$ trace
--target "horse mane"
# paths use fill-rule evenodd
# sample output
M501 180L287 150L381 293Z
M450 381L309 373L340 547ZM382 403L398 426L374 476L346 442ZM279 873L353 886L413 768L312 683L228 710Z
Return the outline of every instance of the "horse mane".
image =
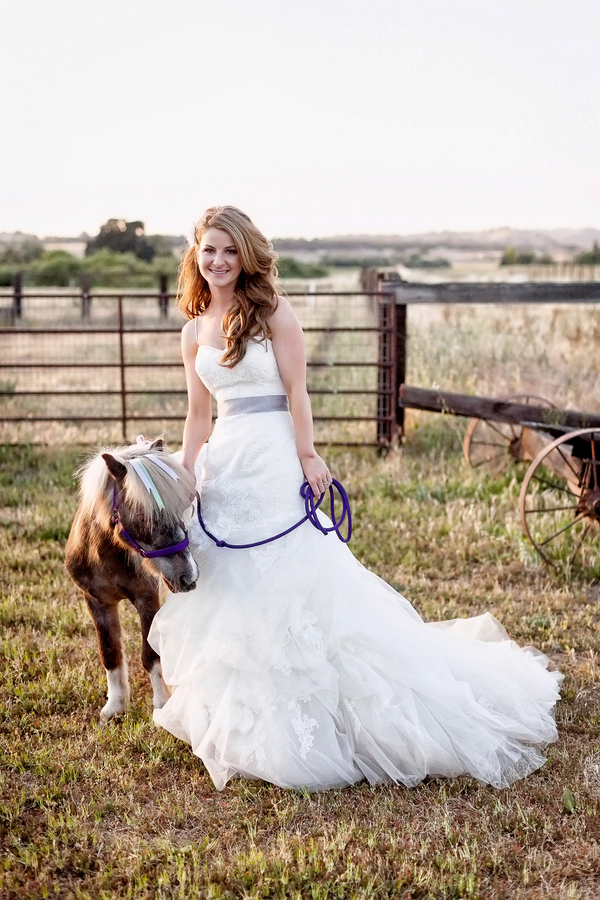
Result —
M153 441L148 440L130 445L103 448L78 470L80 481L80 508L82 513L95 511L99 512L99 500L104 513L112 513L114 481L101 454L109 453L125 467L127 471L121 484L122 500L134 514L150 522L159 517L174 522L183 518L185 511L192 505L195 489L194 478L173 456L167 448ZM161 511L152 495L147 489L130 461L140 458L162 498L165 508ZM147 454L158 456L178 477L177 482Z

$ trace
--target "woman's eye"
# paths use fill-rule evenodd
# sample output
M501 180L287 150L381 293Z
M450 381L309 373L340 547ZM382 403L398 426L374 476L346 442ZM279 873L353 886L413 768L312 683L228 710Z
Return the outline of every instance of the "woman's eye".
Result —
M237 254L237 250L235 249L228 249L227 252L233 255L235 255Z

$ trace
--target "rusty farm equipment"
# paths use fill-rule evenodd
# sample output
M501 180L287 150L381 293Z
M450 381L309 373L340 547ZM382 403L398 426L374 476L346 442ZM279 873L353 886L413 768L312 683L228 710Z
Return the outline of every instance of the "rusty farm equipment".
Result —
M418 388L403 384L400 388L399 402L402 407L469 417L463 447L465 459L473 467L483 467L496 473L511 463L528 462L529 466L523 479L519 502L521 519L525 533L538 554L548 563L554 566L573 563L577 557L584 565L595 566L600 565L600 414L558 409L542 398L529 394L520 394L501 399L486 398Z

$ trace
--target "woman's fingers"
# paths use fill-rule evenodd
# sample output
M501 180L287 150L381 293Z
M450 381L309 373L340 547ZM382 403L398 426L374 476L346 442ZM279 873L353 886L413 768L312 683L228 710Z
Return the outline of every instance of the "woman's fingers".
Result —
M328 469L326 474L309 481L313 495L316 497L320 497L328 488L332 482L332 478Z
M314 497L318 499L328 488L331 484L332 478L330 471L322 459L317 456L309 461L303 466L305 476Z

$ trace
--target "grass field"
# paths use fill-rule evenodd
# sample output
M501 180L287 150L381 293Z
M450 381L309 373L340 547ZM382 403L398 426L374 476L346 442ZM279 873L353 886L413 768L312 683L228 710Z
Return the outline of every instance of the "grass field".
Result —
M189 748L152 725L150 689L139 661L139 631L133 610L122 609L132 678L132 711L122 720L100 730L96 721L106 693L92 625L63 565L64 546L75 506L74 470L86 451L73 445L76 433L27 432L57 442L55 446L0 445L2 684L1 711L0 898L239 898L475 898L582 899L600 897L600 586L596 573L574 569L553 573L542 566L523 537L516 508L522 471L513 468L493 476L464 468L459 447L465 423L453 418L409 413L406 446L381 460L371 452L329 452L331 469L349 489L356 525L351 547L360 560L408 596L426 620L493 612L518 642L540 647L567 676L557 713L561 739L549 749L547 765L524 782L499 792L467 778L428 781L416 788L365 785L311 796L238 780L219 794ZM520 390L544 395L559 405L597 410L600 387L600 312L592 307L411 307L408 382L493 396ZM354 353L356 347L326 344L315 334L311 354ZM60 351L56 341L43 340L45 359ZM303 312L305 325L315 324L310 298ZM327 397L314 403L316 410L329 409ZM326 383L335 369L314 373ZM334 314L347 322L348 310L341 307Z
M456 421L424 415L413 423L404 449L379 460L370 453L330 453L331 468L349 489L356 523L352 549L362 562L404 592L427 620L494 612L517 641L542 648L565 674L564 697L557 710L561 739L549 749L546 767L509 789L497 791L467 778L428 781L413 789L387 785L357 787L311 795L238 779L218 794L201 764L183 744L152 724L150 689L139 662L139 633L133 610L122 609L133 685L130 714L101 730L96 723L106 692L92 625L63 565L64 546L75 505L73 472L83 453L76 448L0 447L2 546L0 555L2 659L0 806L0 899L11 898L266 898L497 898L571 900L600 897L600 693L599 652L600 587L584 572L552 573L541 567L522 537L516 511L520 474L512 470L494 477L462 467Z

